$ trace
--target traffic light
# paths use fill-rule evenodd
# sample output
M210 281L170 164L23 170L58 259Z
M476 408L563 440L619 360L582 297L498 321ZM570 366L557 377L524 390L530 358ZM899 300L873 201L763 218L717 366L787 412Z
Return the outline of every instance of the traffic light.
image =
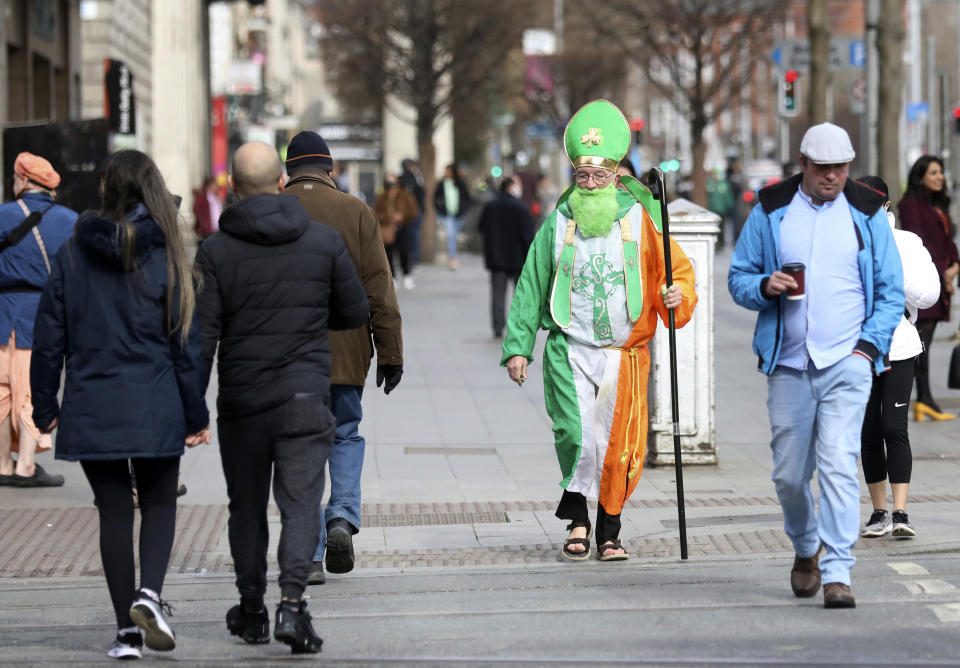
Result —
M645 126L645 123L643 119L639 117L633 117L630 122L630 128L633 132L634 143L638 146L642 144L642 132Z
M797 84L798 75L797 70L786 70L783 83L781 84L778 98L780 114L785 117L796 116L799 112L799 88Z
M952 114L954 119L954 133L960 135L960 105L953 108Z

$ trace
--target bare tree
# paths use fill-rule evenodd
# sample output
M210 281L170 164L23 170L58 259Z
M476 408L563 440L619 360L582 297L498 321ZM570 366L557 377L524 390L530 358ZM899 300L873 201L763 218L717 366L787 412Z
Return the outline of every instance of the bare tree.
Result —
M901 190L899 146L900 147L899 121L902 110L902 96L904 77L902 58L904 38L903 0L883 0L877 31L877 44L879 67L878 78L879 82L877 142L878 170L881 177L887 184L892 198L899 196Z
M557 137L561 138L572 113L588 102L600 98L608 99L616 103L623 93L626 78L627 64L623 58L606 56L602 50L583 50L576 47L580 44L593 45L603 44L606 38L587 13L570 13L564 18L564 43L571 47L548 58L552 76L546 81L529 77L525 82L525 109L532 118L544 119L552 125Z
M647 71L647 81L654 91L669 101L689 121L693 156L693 199L697 204L706 205L706 185L704 132L713 121L739 98L742 88L753 79L756 61L766 57L773 38L773 26L788 4L774 0L660 0L656 2L629 0L608 0L604 12L598 12L599 26L619 48L620 55L632 60ZM593 57L602 57L606 50L601 49L588 52Z
M809 35L810 55L810 68L808 104L807 108L810 125L815 125L827 121L827 94L830 78L829 64L830 60L830 39L831 35L828 21L826 0L809 0L807 6L807 18Z
M435 215L431 197L436 181L436 155L433 136L439 124L450 112L455 97L474 95L501 65L506 52L519 45L525 25L524 3L505 3L499 0L395 0L391 2L350 2L324 3L323 14L326 36L323 42L324 58L341 101L378 110L396 100L414 111L412 121L416 129L419 161L428 195L424 214L421 257L431 261L435 253ZM396 110L403 117L404 109Z

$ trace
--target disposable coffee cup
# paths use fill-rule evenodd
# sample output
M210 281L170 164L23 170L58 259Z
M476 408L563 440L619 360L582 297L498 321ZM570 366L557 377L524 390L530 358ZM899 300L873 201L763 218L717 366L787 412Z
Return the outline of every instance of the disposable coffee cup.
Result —
M787 299L792 300L799 300L804 298L805 294L805 264L797 262L783 265L781 271L791 276L797 284L797 287L788 289L786 293Z

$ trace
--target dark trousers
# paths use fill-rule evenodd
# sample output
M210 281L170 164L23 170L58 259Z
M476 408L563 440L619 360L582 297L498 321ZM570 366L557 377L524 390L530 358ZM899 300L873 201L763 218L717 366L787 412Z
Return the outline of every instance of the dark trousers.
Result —
M520 274L499 270L491 270L491 314L493 331L495 335L500 336L505 328L506 318L506 294L508 282L510 282L515 289Z
M236 575L236 585L243 600L261 600L266 590L267 553L268 545L267 508L272 477L274 498L281 515L281 531L278 549L279 582L283 598L299 600L305 588L319 533L319 508L324 486L324 467L332 447L335 424L328 407L328 398L315 394L300 394L278 407L241 419L218 418L220 449L229 500L228 534Z
M100 549L104 572L119 628L133 626L129 613L137 590L133 543L134 512L130 469L131 465L136 476L141 520L139 551L141 575L140 587L151 589L160 596L174 540L176 513L176 496L180 457L160 458L81 461L82 468L94 493L100 520Z
M396 276L395 263L394 256L398 254L402 271L404 276L411 274L410 249L410 231L407 226L402 226L397 229L394 243L385 248L390 266L392 275Z
M421 225L422 227L422 215L417 215L406 227L408 234L408 241L410 261L413 266L419 263L420 255Z
M939 407L934 402L930 388L929 379L929 351L937 321L930 319L916 321L916 327L924 348L918 359L915 372L917 395L917 401L927 404L939 411Z
M865 479L868 484L879 482L889 479L889 483L910 483L912 467L912 457L908 432L908 411L913 381L916 358L892 362L890 371L874 377L871 394L866 409L861 440L861 455Z
M582 523L589 523L588 507L586 497L581 493L565 491L564 491L555 514L556 518ZM621 527L620 515L611 515L606 512L602 505L598 503L597 517L594 525L598 547L609 540L614 540L618 538Z

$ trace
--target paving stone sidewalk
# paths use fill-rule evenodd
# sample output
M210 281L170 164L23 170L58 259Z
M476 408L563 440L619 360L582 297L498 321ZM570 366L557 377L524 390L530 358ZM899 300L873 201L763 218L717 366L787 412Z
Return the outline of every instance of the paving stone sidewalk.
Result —
M487 277L477 257L466 256L457 272L436 266L418 268L416 291L400 291L406 351L404 378L397 391L386 398L371 380L365 391L362 430L368 441L363 482L364 526L357 538L358 569L526 563L555 560L565 528L552 514L560 491L549 423L544 410L538 363L531 366L531 380L521 389L507 381L489 325ZM756 372L750 349L753 315L733 305L724 286L728 255L717 257L715 364L719 466L685 468L687 521L691 555L711 556L789 553L770 478L765 379ZM95 511L79 466L42 457L47 470L66 474L69 483L63 488L28 490L0 488L0 509L19 511L0 513L0 577L57 577L100 574ZM960 548L960 497L955 483L960 474L960 420L954 422L910 424L916 462L909 510L920 535L912 541L862 541L858 549L896 553L949 551ZM189 451L183 461L183 479L189 490L181 504L171 572L217 574L232 571L226 537L226 496L216 443ZM648 468L624 514L623 536L630 550L641 558L675 558L679 551L673 468ZM960 409L960 396L934 375L934 392L946 409ZM934 345L932 369L944 369L951 346L945 341ZM279 520L274 509L270 565L273 569ZM211 387L209 405L215 407L215 387Z

